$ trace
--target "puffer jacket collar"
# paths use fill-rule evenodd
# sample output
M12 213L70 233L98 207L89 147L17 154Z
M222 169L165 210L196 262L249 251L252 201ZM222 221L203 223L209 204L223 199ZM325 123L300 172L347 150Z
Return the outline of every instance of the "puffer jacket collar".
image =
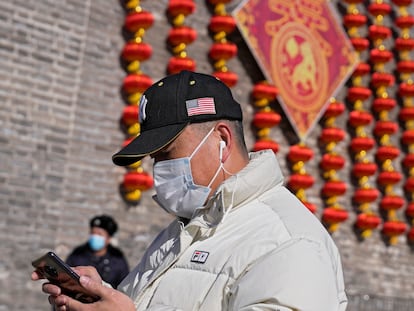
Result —
M278 185L283 184L284 180L280 167L274 154L270 149L258 152L253 152L249 154L250 160L247 166L235 175L229 178L219 186L215 193L210 199L204 208L198 210L193 218L190 222L189 226L194 225L206 228L215 227L220 223L228 210L237 208L242 205L246 204L257 198L257 196Z

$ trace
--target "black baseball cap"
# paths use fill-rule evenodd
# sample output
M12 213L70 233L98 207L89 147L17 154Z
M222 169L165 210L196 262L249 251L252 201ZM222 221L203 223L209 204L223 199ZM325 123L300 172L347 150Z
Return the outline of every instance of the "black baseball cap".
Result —
M132 164L146 156L160 150L177 138L188 124L224 119L229 120L242 120L242 111L239 103L234 99L230 90L223 82L211 75L187 71L182 71L177 74L170 75L155 83L144 92L139 103L140 134L111 158L116 165L125 166Z

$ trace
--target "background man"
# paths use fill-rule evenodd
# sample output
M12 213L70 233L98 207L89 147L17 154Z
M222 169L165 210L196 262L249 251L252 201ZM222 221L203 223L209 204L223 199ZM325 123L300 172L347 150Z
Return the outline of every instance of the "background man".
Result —
M90 235L87 242L75 248L69 256L66 261L70 267L81 266L94 266L104 281L110 284L115 289L118 285L128 273L129 269L127 261L120 249L110 244L112 236L117 232L118 226L114 219L111 216L105 215L94 216L90 221Z

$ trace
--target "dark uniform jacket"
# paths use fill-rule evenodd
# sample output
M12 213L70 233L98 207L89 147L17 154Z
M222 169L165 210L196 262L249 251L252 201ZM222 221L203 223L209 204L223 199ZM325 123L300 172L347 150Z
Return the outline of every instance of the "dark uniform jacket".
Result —
M118 285L129 272L128 264L121 250L109 244L107 253L103 256L99 257L94 255L94 253L88 245L88 242L75 248L66 260L67 264L73 267L78 266L94 266L97 270L104 281L112 285L115 289Z

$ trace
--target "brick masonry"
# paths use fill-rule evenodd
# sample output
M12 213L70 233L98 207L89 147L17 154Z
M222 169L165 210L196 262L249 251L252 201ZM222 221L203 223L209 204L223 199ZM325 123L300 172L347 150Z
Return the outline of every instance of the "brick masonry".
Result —
M123 1L109 0L17 0L0 2L0 264L0 311L13 310L44 310L49 308L45 296L40 293L40 283L30 282L30 260L52 248L64 258L73 247L87 239L89 217L104 212L114 215L121 227L115 239L127 255L131 267L138 262L145 248L155 236L171 219L151 201L152 191L146 192L138 206L132 208L123 201L118 190L125 169L112 165L111 155L118 150L124 138L119 122L124 104L120 90L125 73L120 61L120 52L125 42L122 32L124 18ZM333 236L340 250L344 266L346 286L352 300L349 310L363 310L361 299L367 307L371 298L379 310L398 310L388 306L403 301L409 306L414 299L414 271L412 250L403 236L396 246L387 246L376 231L370 239L359 242L352 229L355 218L348 194L341 203L352 213L350 217ZM141 1L142 7L154 14L155 22L143 38L153 46L153 57L142 65L142 70L156 81L165 75L170 54L165 40L171 27L166 16L167 0L150 1ZM239 75L239 82L233 93L243 106L248 146L252 146L254 139L250 124L253 108L249 103L252 84L263 76L240 36L237 32L230 38L239 45L239 57L229 62L229 67ZM188 47L189 56L197 60L197 71L209 73L213 72L206 53L212 41L207 29L210 13L205 1L196 0L196 13L189 16L186 23L198 31L198 40ZM286 156L290 144L295 143L294 134L285 119L271 134L281 147L278 156L285 173L289 174ZM324 206L319 194L322 182L321 178L308 193L308 200L319 206ZM321 129L318 125L307 139L307 145L318 151L318 139ZM310 162L308 169L317 179L320 156L317 152L314 161ZM343 154L350 159L345 146L350 140L347 136L343 145ZM229 10L239 3L233 0L229 5ZM150 170L150 161L144 161L144 167ZM345 173L341 176L345 181L350 177ZM350 163L344 170L350 171ZM339 121L346 125L345 119Z

